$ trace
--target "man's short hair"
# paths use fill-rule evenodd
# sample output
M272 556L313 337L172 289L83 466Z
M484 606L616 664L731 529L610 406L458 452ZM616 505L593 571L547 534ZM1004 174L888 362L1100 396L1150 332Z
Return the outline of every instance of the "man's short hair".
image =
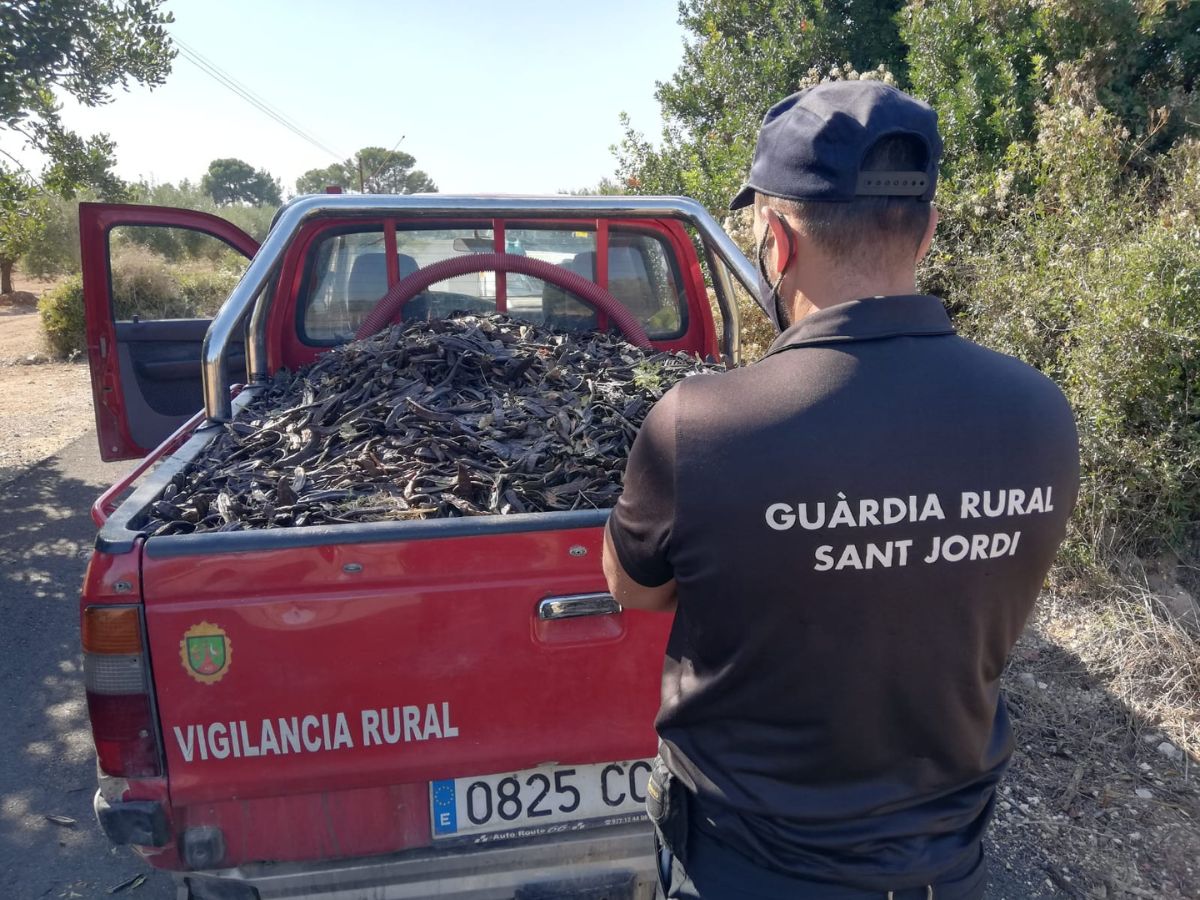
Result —
M760 194L760 201L793 220L814 243L834 260L872 271L916 254L929 222L932 203L909 197L860 197L848 202L838 202L784 199ZM882 138L868 152L860 168L860 172L922 169L925 163L926 149L917 140L901 135Z

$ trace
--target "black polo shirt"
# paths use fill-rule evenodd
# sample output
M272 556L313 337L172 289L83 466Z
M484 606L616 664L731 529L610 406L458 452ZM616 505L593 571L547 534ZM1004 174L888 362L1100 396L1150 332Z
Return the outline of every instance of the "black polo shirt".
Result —
M763 866L804 877L884 890L935 881L974 858L1013 744L998 681L1065 532L1079 484L1077 438L1072 414L1059 388L1029 365L957 337L938 298L899 296L847 302L809 315L782 334L764 359L740 370L685 379L654 406L635 443L610 529L620 561L631 577L648 587L676 579L678 604L667 648L657 726L666 763L694 795L694 824Z

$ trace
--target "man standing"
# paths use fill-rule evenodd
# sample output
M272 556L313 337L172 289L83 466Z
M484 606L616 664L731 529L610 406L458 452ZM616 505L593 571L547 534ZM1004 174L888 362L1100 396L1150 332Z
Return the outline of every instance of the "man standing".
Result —
M941 146L934 112L925 104L877 81L822 84L782 100L764 119L749 177L732 208L753 204L762 305L781 333L762 360L730 373L686 379L655 405L631 451L623 495L608 524L604 563L611 591L625 607L674 612L656 725L662 742L647 805L661 842L664 886L669 897L965 900L982 896L985 878L981 842L1013 744L998 680L1063 537L1078 487L1078 450L1072 413L1057 386L1025 364L957 337L940 300L915 293L915 267L929 247L938 217L932 205Z

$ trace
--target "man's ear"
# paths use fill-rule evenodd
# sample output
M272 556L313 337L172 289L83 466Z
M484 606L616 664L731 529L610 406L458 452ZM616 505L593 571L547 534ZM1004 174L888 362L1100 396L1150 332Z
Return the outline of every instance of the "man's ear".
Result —
M929 219L924 235L919 245L915 261L919 264L927 254L930 247L940 217L937 207L931 204Z
M781 276L790 264L795 251L791 231L778 212L767 205L763 210L763 215L766 228L771 237L775 251L775 273Z

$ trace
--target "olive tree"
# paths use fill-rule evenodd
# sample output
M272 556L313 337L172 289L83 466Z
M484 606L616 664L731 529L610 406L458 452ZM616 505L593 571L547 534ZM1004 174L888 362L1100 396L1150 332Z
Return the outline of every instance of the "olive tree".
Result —
M47 188L69 197L82 185L94 186L102 197L119 195L122 185L111 173L114 145L105 134L84 138L62 126L55 90L86 106L100 106L112 100L114 89L136 83L153 87L164 82L175 54L165 27L174 17L160 10L164 0L7 0L0 9L0 125L49 158L49 166L42 179Z

